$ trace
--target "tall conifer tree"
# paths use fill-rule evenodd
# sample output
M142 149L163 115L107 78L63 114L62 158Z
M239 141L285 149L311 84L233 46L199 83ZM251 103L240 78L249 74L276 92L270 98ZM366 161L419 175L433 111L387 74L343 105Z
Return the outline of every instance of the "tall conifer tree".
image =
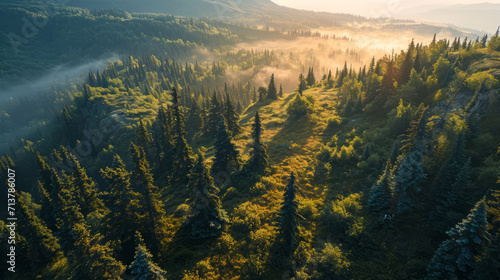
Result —
M297 188L295 185L295 177L293 172L291 172L288 184L284 193L284 200L281 209L279 219L279 229L280 235L284 243L284 250L288 257L295 249L297 244L295 236L298 231L298 218L300 217L298 213L298 204L296 200L296 196Z
M490 235L488 231L488 222L486 217L487 205L483 199L476 204L475 208L471 210L470 214L453 228L447 232L449 239L443 242L436 251L427 268L427 275L426 279L432 280L437 279L469 279L469 275L476 265L476 259L481 255L489 241Z
M192 239L202 239L220 236L225 226L228 222L228 219L225 212L222 207L221 202L217 194L220 191L214 186L214 182L205 165L203 154L199 153L194 166L189 176L190 181L188 187L192 189L193 193L193 197L191 199L191 214L184 222L183 227L187 228Z
M252 145L252 149L250 153L250 158L245 166L245 170L252 173L258 173L263 171L268 164L267 159L266 147L262 142L261 135L262 137L262 126L260 118L258 111L257 111L254 119L254 123L252 126L252 138L253 140Z
M135 259L129 267L131 275L135 276L134 280L166 280L166 272L153 262L152 258L152 254L148 251L141 236L139 232L136 232L135 238L136 242Z
M175 172L172 177L172 183L180 183L182 184L187 183L187 175L188 175L193 163L191 158L192 152L191 148L188 144L185 138L186 133L184 127L183 115L179 104L177 92L174 86L172 94L173 98L172 102L173 102L174 138L173 165L175 169Z
M266 98L269 99L273 100L277 100L278 98L277 91L275 83L274 74L272 74L271 77L269 85L268 84L267 94Z
M230 99L229 95L226 95L225 114L224 118L225 118L227 126L227 128L231 136L233 137L240 133L241 132L241 128L239 125L239 116L235 109L235 108Z
M142 148L131 142L131 153L134 164L134 170L131 176L135 179L132 181L136 184L135 189L141 194L140 198L141 212L144 217L144 235L151 246L152 251L158 258L164 247L164 242L166 242L166 238L165 229L166 231L165 211L162 203L159 198L159 190L153 183L153 177L149 170L149 164L146 159Z
M218 131L216 136L215 147L216 151L211 170L212 175L216 177L219 172L226 172L229 174L238 169L239 167L239 154L231 140L226 129L226 126L222 117L219 123Z

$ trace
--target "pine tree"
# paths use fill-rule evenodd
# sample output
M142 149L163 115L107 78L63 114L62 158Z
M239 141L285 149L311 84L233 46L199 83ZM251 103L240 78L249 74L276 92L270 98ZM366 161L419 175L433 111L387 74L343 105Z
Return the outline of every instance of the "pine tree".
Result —
M413 67L413 53L415 49L414 41L412 40L410 44L406 53L405 58L399 70L399 75L398 84L403 85L407 83L409 79L410 74Z
M307 85L313 87L316 82L315 75L314 77L314 72L313 68L310 68L308 72L308 74L306 78Z
M239 114L243 113L243 106L242 106L240 101L238 101L236 109L237 114Z
M211 170L212 176L218 177L219 172L226 172L228 175L239 168L239 154L235 146L232 142L227 132L225 123L222 117L219 123L218 131L216 136L215 147L216 151Z
M207 116L204 128L206 134L207 134L214 137L217 131L217 127L220 117L222 113L221 106L218 99L215 90L210 101L210 107L209 107Z
M246 164L244 168L247 172L254 173L258 173L263 171L268 164L267 159L266 146L261 142L262 131L262 127L258 111L257 111L254 119L254 123L252 126L253 130L252 131L252 137L253 139L252 148L249 161Z
M300 74L299 77L299 81L298 92L302 97L303 92L306 88L307 87L307 83L305 79L304 78L303 74Z
M154 140L155 149L157 153L157 158L160 172L168 171L172 170L173 159L173 155L172 155L174 147L173 143L172 130L173 130L172 119L170 110L166 108L161 104L159 107L157 116L153 127L154 135L155 135Z
M125 162L117 155L115 155L112 166L99 170L102 176L108 184L107 190L110 194L109 205L110 212L104 218L104 225L108 238L116 239L120 240L123 249L125 254L124 261L127 263L131 261L131 255L128 250L131 250L134 246L133 242L134 230L139 219L138 212L140 206L138 202L139 194L133 191L130 184L130 174L126 169Z
M283 88L281 83L280 85L280 89L279 90L278 97L281 97L279 98L283 97Z
M263 101L265 96L267 96L267 89L264 87L259 87L258 92L259 98L258 96L258 101Z
M199 153L195 164L189 176L189 182L188 187L193 190L193 195L191 199L191 214L184 222L183 227L188 229L189 235L192 239L202 239L220 236L228 220L226 213L222 208L221 202L217 194L220 191L214 186L214 182L205 165L203 154Z
M72 253L71 258L75 266L70 279L79 280L93 279L114 280L119 279L125 270L124 265L113 257L113 251L108 243L103 243L103 237L100 233L92 234L82 223L75 226L76 248Z
M375 101L375 105L376 107L383 108L389 98L394 94L395 90L395 84L394 86L395 76L393 66L393 61L389 61L387 64L386 70L383 76L383 77L381 85L381 90L380 94L376 97Z
M144 235L151 247L152 252L158 257L159 257L166 241L166 231L165 211L162 203L159 198L159 188L153 184L153 177L149 170L149 164L145 157L144 152L141 147L137 146L133 143L131 143L131 153L134 164L134 170L132 173L133 182L135 185L135 190L140 193L139 204L142 206L140 211L144 216L144 221L143 223L145 231Z
M470 160L467 159L465 155L465 137L461 134L457 140L453 150L436 177L434 185L435 192L434 196L436 204L436 211L441 220L451 210L455 210L455 211L463 209L466 204L458 202L463 198L464 194L462 193L469 183L470 175Z
M129 267L131 275L135 276L134 280L162 280L166 279L166 272L153 262L152 258L152 254L148 251L141 236L139 232L136 232L135 237L136 241L136 245L135 258L133 262Z
M394 184L394 177L391 171L391 165L390 160L388 160L385 167L383 174L379 178L375 184L371 187L369 199L368 204L370 211L374 214L380 214L387 213L391 207L392 191Z
M229 95L226 95L225 117L226 125L227 123L227 128L230 133L231 136L233 137L240 133L241 132L241 128L239 125L239 116L236 111L230 99Z
M420 184L426 177L422 164L426 147L425 148L426 127L427 121L425 116L426 112L426 109L422 109L416 120L412 122L405 139L402 142L401 154L398 158L393 171L395 175L395 193L398 198L399 196L398 207L398 213L404 213L414 208L417 197L421 190Z
M489 241L488 224L486 216L487 206L484 200L479 201L469 215L452 229L446 233L450 238L442 243L436 251L427 268L427 275L426 279L432 280L437 279L469 279L469 275L476 265L476 259L484 250Z
M268 84L267 94L266 98L269 99L273 100L277 100L278 98L277 91L274 78L274 74L272 74L269 85Z
M56 231L54 232L55 236L59 238L61 246L64 250L67 253L74 248L76 240L74 230L77 225L84 223L84 217L80 210L79 204L75 200L69 190L68 182L70 179L65 175L62 175L66 177L61 180L54 170L53 179L53 190L51 193L52 204L54 205L54 210L53 215L56 220Z
M99 197L97 191L96 185L91 178L87 175L86 171L80 164L74 155L70 154L70 159L74 168L71 174L71 182L74 189L74 197L79 205L82 213L85 216L95 211L99 211L104 212L105 208L103 203Z
M50 230L56 230L56 218L54 215L53 195L53 190L54 186L53 175L55 172L45 161L41 155L37 153L37 160L39 169L40 179L38 182L38 189L41 200L41 204L40 216L45 222L47 226Z
M188 121L187 119L188 134L190 139L193 137L196 132L200 131L203 125L203 120L201 116L201 111L196 101L192 99L192 104L191 108L189 112Z
M25 197L30 194L20 194L16 193L17 202L17 206L16 208L20 217L17 224L18 226L17 233L26 239L26 244L28 253L27 258L23 261L31 267L32 271L36 271L39 269L63 256L56 238L52 234L52 233L35 214L34 210L27 205Z
M478 257L475 270L471 273L470 278L474 280L491 279L495 279L500 273L500 190L491 188L486 196L486 201L488 209L487 214L487 218L489 223L488 230L491 235L490 241L491 241L485 252Z
M174 140L173 163L174 169L175 167L175 172L171 178L171 182L175 184L183 184L187 182L187 175L188 175L193 163L191 158L192 152L191 148L188 144L185 138L186 133L184 128L184 124L183 117L178 98L177 92L174 86L172 95L173 97L173 111L174 125L173 129L174 135L173 140Z
M149 158L150 160L151 156L148 152L152 150L152 146L153 140L151 134L148 130L144 121L140 119L139 124L139 125L136 131L136 143L138 143L146 152L148 160Z
M288 184L284 193L284 200L281 209L279 219L279 230L280 236L284 243L284 249L286 256L290 256L291 253L293 253L296 247L296 240L295 236L298 231L298 219L300 216L298 213L298 204L296 200L296 196L297 188L295 185L295 177L293 172L291 172Z

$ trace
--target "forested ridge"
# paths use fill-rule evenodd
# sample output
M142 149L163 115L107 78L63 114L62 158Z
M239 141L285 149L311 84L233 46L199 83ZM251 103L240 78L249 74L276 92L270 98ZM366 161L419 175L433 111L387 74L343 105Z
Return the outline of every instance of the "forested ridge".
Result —
M104 71L90 70L81 81L44 99L46 122L24 139L10 143L9 152L0 158L0 175L13 168L19 179L17 198L18 221L16 251L18 260L15 275L7 271L7 261L0 262L6 279L494 279L500 274L500 188L499 119L500 39L498 32L490 38L429 38L429 43L411 41L405 50L387 55L355 70L350 64L322 73L310 66L293 85L284 85L279 74L266 76L266 86L255 85L250 78L228 78L227 72L258 69L275 64L279 55L271 50L227 50L219 45L239 43L231 28L243 29L235 33L262 32L223 23L154 15L127 17L127 13L116 11L116 16L68 8L67 20L98 22L105 28L113 28L113 22L135 21L129 32L162 32L167 39L171 24L183 29L186 40L212 46L219 60L188 62L172 49L130 36L130 44L144 44L146 48L108 63ZM1 125L10 130L14 125L9 114L1 110ZM0 230L2 243L10 232L2 220ZM35 109L39 101L25 101ZM269 37L279 33L261 31Z
M7 86L19 81L36 79L49 69L62 65L76 65L83 62L130 54L134 55L153 54L159 57L181 58L190 57L200 48L223 50L237 43L270 37L271 34L239 25L208 19L181 18L163 14L132 14L118 9L100 10L90 10L66 6L50 6L4 3L0 12L0 23L4 28L0 32L0 54L3 59L0 65L0 86ZM279 34L272 34L274 39L284 37Z

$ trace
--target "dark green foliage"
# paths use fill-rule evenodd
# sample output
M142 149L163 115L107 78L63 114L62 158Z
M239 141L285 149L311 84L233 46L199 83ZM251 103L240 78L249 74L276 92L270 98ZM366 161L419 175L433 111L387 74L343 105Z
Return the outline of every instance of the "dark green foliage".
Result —
M278 97L283 97L283 88L281 83L280 85L280 89L279 90Z
M159 267L153 262L151 253L147 249L141 236L139 232L136 232L135 237L136 241L136 245L135 256L133 263L129 266L130 272L131 270L131 275L135 276L134 280L162 280L166 279L166 272Z
M249 161L245 164L244 170L251 173L258 173L263 171L268 164L267 159L266 146L261 142L262 127L258 110L255 115L254 122L252 126L252 138L253 140L251 154Z
M221 176L229 176L233 172L238 169L240 165L239 160L239 154L231 140L228 134L225 123L223 118L220 119L218 130L214 146L216 150L215 155L211 169L212 176L217 180Z
M173 140L173 136L172 129L173 131L172 117L171 110L167 109L162 105L160 105L154 126L154 143L155 149L157 153L156 157L157 157L160 172L164 172L167 170L171 170L173 159L172 150L174 149Z
M186 124L187 124L188 135L190 139L192 138L194 134L200 131L203 126L203 120L201 116L201 111L196 101L192 99L192 104Z
M22 82L28 77L22 74L28 71L37 78L55 66L67 63L74 65L86 63L88 59L93 60L101 59L105 53L112 49L119 53L140 56L146 53L152 53L158 56L168 52L170 57L191 56L198 46L202 45L210 49L224 45L231 45L241 41L240 37L234 35L243 32L255 32L250 29L244 29L234 26L228 29L228 25L217 21L195 20L188 18L180 18L168 15L156 15L150 14L146 17L138 14L133 16L126 12L115 9L102 10L98 9L85 10L61 5L57 6L57 13L52 11L56 9L41 5L30 5L29 1L4 3L0 15L1 25L9 27L4 30L6 35L11 33L20 36L22 42L15 49L11 44L7 35L2 40L2 54L12 52L12 55L4 55L5 73L0 80L1 85L6 85L12 82ZM35 27L37 36L34 41L26 41L21 30L24 22L20 19L24 17L32 23L34 18L41 23L50 18L49 24ZM97 76L93 73L88 81L93 86L106 86L108 76L104 71L100 76L101 80L100 85ZM64 27L65 32L55 33L51 32ZM221 71L214 71L219 77ZM113 3L113 8L117 8L117 3Z
M150 132L149 132L147 127L143 120L139 120L139 125L136 131L136 143L142 147L146 152L147 156L147 158L150 158L149 151L153 150L152 149L153 140Z
M70 188L71 177L63 174L62 179L53 168L48 165L40 155L37 156L40 172L42 178L39 182L39 189L42 200L41 216L45 221L49 229L53 231L55 236L59 238L61 246L66 252L73 248L75 242L73 229L78 224L83 222L84 217L81 211L80 205L75 200ZM78 178L84 178L84 170L76 170L75 168L74 172L78 172ZM83 187L88 187L88 180L80 180L80 182L84 182ZM66 157L70 156L65 149L61 150ZM96 193L91 189L90 194ZM99 203L99 199L93 202ZM92 195L88 197L93 197Z
M67 184L62 182L55 174L54 177L54 188L52 202L54 206L54 217L56 217L56 226L57 230L53 233L59 238L61 245L65 252L73 249L77 240L75 236L74 230L76 226L82 224L84 221L84 217L80 210L79 206L75 201L68 188Z
M492 235L490 239L491 241L484 253L480 255L477 261L476 268L470 275L470 279L478 280L485 279L495 279L500 273L500 190L491 190L487 196L486 202L488 207L487 217L489 222L488 231Z
M165 211L163 207L163 204L159 198L159 192L158 187L153 184L153 177L149 170L149 164L145 157L144 152L142 148L132 143L130 148L133 162L134 162L134 171L132 172L133 184L135 184L134 189L135 190L140 193L139 201L139 205L141 205L140 212L144 217L141 223L144 229L144 236L151 246L151 250L157 257L161 257L161 252L164 248L166 224L165 223Z
M26 239L26 244L28 253L24 261L33 271L37 271L46 265L56 260L62 256L58 242L51 232L36 215L33 209L29 208L25 200L25 196L30 194L16 194L17 202L17 210L20 216L20 217L17 223L19 226L17 233Z
M188 144L185 138L186 133L184 127L183 115L180 106L177 93L175 86L172 93L173 99L173 133L174 133L173 140L174 145L173 154L173 166L175 166L175 172L172 177L172 183L177 184L182 184L187 182L187 175L192 167L193 162L191 158L192 152L191 148Z
M220 118L222 114L222 107L218 99L215 90L210 101L208 112L205 123L204 128L205 133L211 136L215 137L216 131L217 133L217 128Z
M225 112L224 116L227 126L228 131L233 138L241 132L241 128L239 124L239 116L235 109L234 105L233 105L229 96L227 93L226 97Z
M417 119L413 121L404 140L402 142L401 154L398 158L393 171L395 175L395 192L398 202L397 209L398 213L404 213L416 207L416 202L421 191L421 187L420 185L427 176L423 169L423 164L424 154L426 150L425 140L426 134L426 125L427 121L425 115L426 110L424 108L420 113Z
M311 68L308 70L308 74L306 78L306 82L308 86L313 86L316 82L316 80L314 74L314 70L315 69Z
M267 94L267 89L264 87L259 87L258 92L258 101L263 101L265 97L266 97L268 93Z
M40 154L37 154L37 160L39 169L40 177L41 177L38 183L38 189L42 204L40 212L40 217L44 220L50 230L56 230L56 222L54 214L54 206L52 200L54 197L53 189L54 185L54 180L53 176L55 173L53 169L48 165Z
M304 90L305 90L307 86L307 82L304 77L303 74L300 74L298 79L299 79L298 93L301 95L302 95Z
M391 208L392 193L394 185L394 177L391 170L391 165L390 160L386 163L384 171L375 184L371 188L368 203L369 208L372 213L377 215L380 214L388 214Z
M130 175L126 168L122 159L117 155L115 155L112 166L100 170L101 175L107 181L107 190L110 194L109 201L106 203L110 211L103 219L108 238L120 240L125 255L124 262L131 262L132 254L127 251L132 249L133 245L134 228L138 227L137 222L139 218L138 212L140 207L138 203L139 194L133 191L130 184Z
M82 224L78 224L75 228L76 249L73 252L71 258L75 266L75 268L72 273L71 279L78 280L98 279L111 280L120 279L120 277L125 270L124 265L113 257L113 252L109 246L109 243L103 243L103 236L99 233L95 234L91 234L89 230Z
M267 89L267 93L266 97L267 99L276 100L278 99L277 90L275 83L274 74L272 74L271 77L270 82Z
M454 148L435 179L435 192L434 197L436 201L436 209L438 216L442 218L444 216L451 210L461 212L468 207L464 201L466 194L463 192L470 186L470 159L467 159L465 152L465 137L461 134L457 140Z
M297 188L295 185L295 177L293 172L291 172L288 184L284 193L284 200L280 211L279 222L279 230L280 236L283 241L283 250L286 256L288 256L293 253L295 249L297 244L295 235L298 231L298 218L300 217L298 214L298 204L296 200L296 196Z
M442 243L437 250L427 268L427 275L426 279L468 279L468 275L476 267L476 259L482 253L489 242L489 235L487 227L488 223L486 217L487 206L484 200L480 200L465 220L459 223L447 233L450 238Z
M199 153L194 166L189 176L189 181L188 188L192 189L191 208L191 215L184 220L183 227L188 229L190 237L193 239L203 239L220 236L228 220L226 213L222 208L221 202L217 194L220 191L214 186L214 182L205 165L203 155Z
M236 113L239 114L243 113L244 110L240 102L241 101L238 101L236 109Z
M76 201L80 206L81 212L85 216L95 211L105 211L104 204L98 196L96 184L93 182L92 178L88 177L86 171L80 164L74 155L70 155L70 158L74 167L73 171L71 174L71 183L74 189L74 197Z
M394 87L395 77L393 62L392 60L387 62L387 64L386 69L381 83L381 87L380 94L376 97L375 101L374 106L378 108L383 108L390 97L394 94L396 88Z
M405 84L408 82L411 71L413 67L413 55L415 48L414 41L412 40L405 55L404 61L403 62L399 70L399 74L398 83L401 85Z

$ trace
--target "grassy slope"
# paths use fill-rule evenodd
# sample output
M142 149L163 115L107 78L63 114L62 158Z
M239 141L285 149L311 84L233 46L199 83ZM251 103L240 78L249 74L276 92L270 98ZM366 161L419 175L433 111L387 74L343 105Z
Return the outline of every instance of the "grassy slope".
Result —
M264 127L263 140L267 147L270 168L265 176L259 180L268 188L257 195L248 192L231 183L221 190L221 195L223 206L231 217L237 216L242 207L259 216L260 225L253 233L263 230L271 234L268 243L276 233L275 221L280 208L284 189L291 171L295 172L300 190L299 201L308 200L318 207L324 204L327 185L323 177L316 174L317 156L322 144L328 142L333 134L325 133L326 121L336 111L333 107L337 91L318 88L312 88L303 93L315 96L315 110L312 115L290 120L286 111L287 105L297 93L284 94L283 98L273 102L266 100L252 104L242 115L240 123L243 131L234 141L241 152L244 161L248 156L251 130L255 113L258 109ZM209 245L177 248L173 254L173 263L184 263L183 267L172 268L171 272L175 275L180 276L184 269L190 270L199 266L199 262L208 261L212 262L219 257L213 255L214 244ZM175 235L183 221L184 206L178 206L187 201L186 193L182 190L175 190L166 188L163 192L170 224L172 224L171 232L172 242L176 239ZM240 234L229 228L228 232L236 242L236 248L230 252L222 252L220 256L229 255L231 264L246 263L241 257L240 253L244 255L248 253L247 246L252 249L256 240L248 240L248 236ZM312 219L301 223L302 228L301 233L307 235L308 241L312 241L316 232L316 219ZM235 279L240 275L238 270L221 268L219 274L225 279ZM212 147L206 155L210 163L214 152ZM276 277L281 275L281 271L274 271ZM317 210L313 216L317 219ZM250 249L251 253L255 251Z

